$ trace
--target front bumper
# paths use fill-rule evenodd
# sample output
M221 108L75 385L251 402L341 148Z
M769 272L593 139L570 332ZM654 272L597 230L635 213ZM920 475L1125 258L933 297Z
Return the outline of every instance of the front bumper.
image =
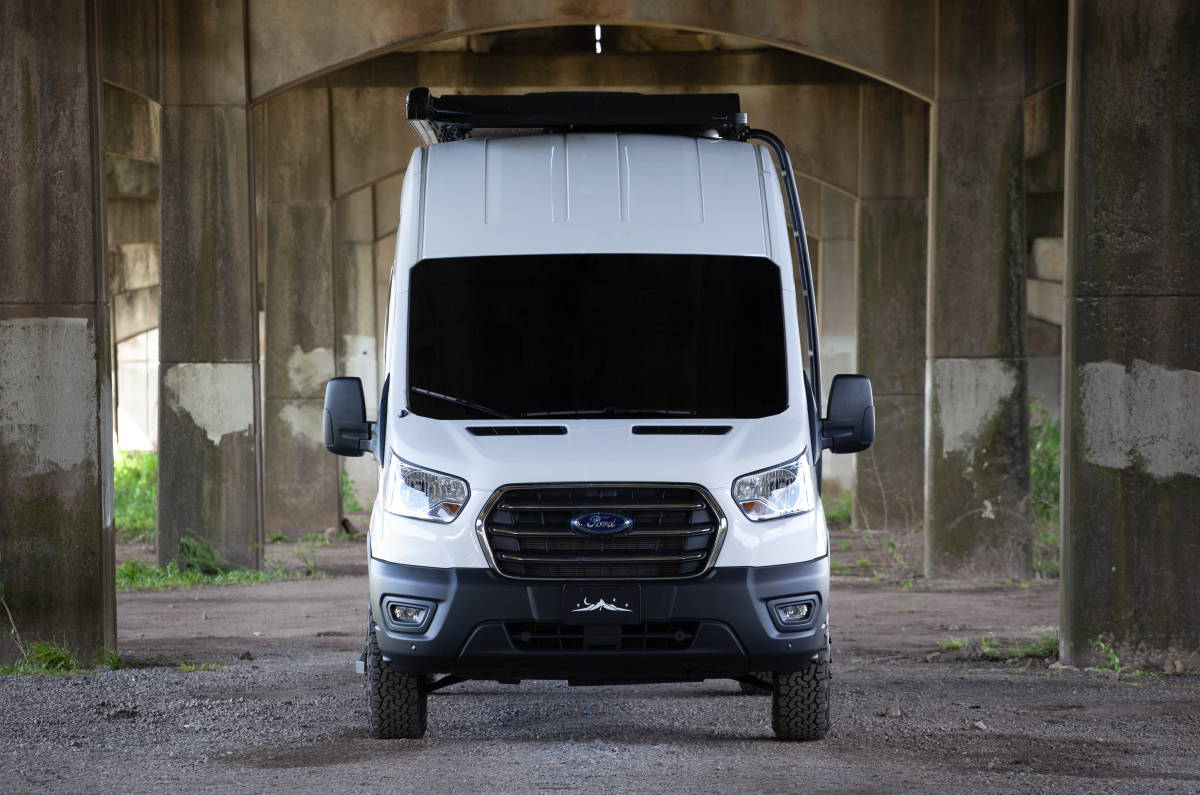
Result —
M560 627L564 624L563 583L515 581L499 577L489 569L439 569L396 564L369 558L372 611L380 647L386 661L399 670L416 673L445 673L481 679L564 679L579 683L681 681L731 677L759 671L786 671L804 668L824 645L828 600L829 567L827 556L810 562L764 567L722 567L690 580L607 584L639 586L642 626L686 628L688 640L671 648L629 650L607 646L580 648L531 648L518 642L517 626ZM419 632L399 632L385 626L381 605L386 596L413 598L434 604L434 612L426 628ZM781 631L768 613L768 600L814 594L818 603L810 624L795 631Z

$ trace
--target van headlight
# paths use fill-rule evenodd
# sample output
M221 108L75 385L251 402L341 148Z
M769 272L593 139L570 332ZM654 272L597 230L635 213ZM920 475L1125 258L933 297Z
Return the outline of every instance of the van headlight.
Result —
M815 496L811 468L804 455L786 463L739 477L733 483L732 496L746 517L753 521L768 520L812 511L815 506Z
M386 511L396 515L444 523L453 521L466 503L470 494L467 482L454 476L417 467L401 459L393 452L390 458L384 505Z

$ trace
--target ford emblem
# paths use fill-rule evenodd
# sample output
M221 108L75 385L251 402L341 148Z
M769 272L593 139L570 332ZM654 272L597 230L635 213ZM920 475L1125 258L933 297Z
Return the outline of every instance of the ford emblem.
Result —
M624 532L630 529L634 523L633 518L623 513L594 511L581 514L576 516L570 520L570 526L575 530L582 533L594 535L612 535Z

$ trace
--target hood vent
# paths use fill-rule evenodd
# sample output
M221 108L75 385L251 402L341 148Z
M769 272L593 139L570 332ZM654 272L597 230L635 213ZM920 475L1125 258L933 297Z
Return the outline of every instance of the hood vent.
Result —
M564 435L568 432L566 426L554 426L515 425L511 426L470 426L466 428L473 436L521 436Z
M638 425L632 427L632 433L636 435L722 435L727 434L733 426L721 425L708 426L704 425Z

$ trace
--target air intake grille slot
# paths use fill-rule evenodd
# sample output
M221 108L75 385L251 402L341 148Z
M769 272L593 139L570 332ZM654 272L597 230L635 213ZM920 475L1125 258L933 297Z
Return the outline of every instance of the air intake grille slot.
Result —
M727 434L733 426L721 425L710 426L702 425L665 425L661 426L645 425L637 425L632 427L632 433L636 435L722 435Z
M482 532L494 566L503 575L529 579L665 579L695 576L708 569L723 528L722 517L706 493L697 487L670 485L587 485L512 486L497 493L482 520ZM570 520L590 511L614 511L633 519L632 527L615 535L594 535L573 530Z
M564 435L568 432L566 426L468 426L467 430L474 436L519 436Z
M620 651L681 651L689 649L693 644L699 628L699 622L650 622L620 627L620 636L613 636L613 644L608 647ZM584 627L540 622L509 622L506 627L514 648L523 651L571 651L595 648L587 642Z

